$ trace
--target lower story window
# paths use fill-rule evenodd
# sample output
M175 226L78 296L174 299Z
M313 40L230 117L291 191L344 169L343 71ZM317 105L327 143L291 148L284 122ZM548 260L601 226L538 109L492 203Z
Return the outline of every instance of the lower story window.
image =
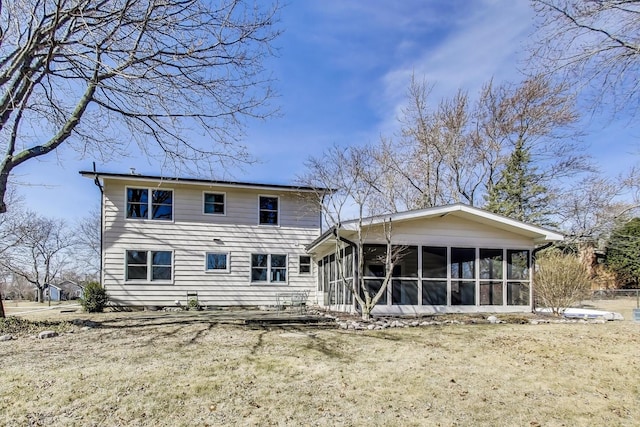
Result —
M251 254L251 281L254 282L281 283L286 283L287 279L287 255L279 254Z
M125 269L127 281L141 280L142 281L171 281L172 277L172 251L150 251L128 250L126 253L126 265Z
M507 282L507 305L529 305L530 289L529 283L525 282Z
M228 253L218 253L210 252L206 254L206 272L228 272L229 270Z
M300 256L299 259L299 273L302 274L310 274L311 272L311 257L309 256Z

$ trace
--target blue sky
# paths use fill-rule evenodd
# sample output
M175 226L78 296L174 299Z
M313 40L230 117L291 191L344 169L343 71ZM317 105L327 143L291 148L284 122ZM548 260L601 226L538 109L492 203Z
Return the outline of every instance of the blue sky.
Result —
M273 101L280 107L281 115L266 122L250 122L244 142L259 163L238 170L224 171L212 178L268 183L291 184L304 170L304 161L311 155L317 155L331 145L367 144L397 131L397 116L402 107L412 73L436 85L431 95L434 106L443 97L451 96L460 88L474 95L487 80L519 82L526 57L525 47L534 29L534 17L528 1L498 0L367 0L291 0L281 11L280 27L285 32L275 41L279 55L266 64L277 80L275 87L280 96ZM72 220L85 216L87 209L99 205L99 194L91 180L79 176L78 170L91 168L93 159L90 155L83 158L68 147L39 159L29 161L14 170L14 181L18 182L27 207L48 215ZM640 160L640 128L621 116L615 120L598 116L585 116L582 128L586 131L584 146L605 173L615 176ZM132 166L139 173L154 175L163 173L162 165L145 160L138 152L132 152L130 157L96 166L102 171L127 173Z

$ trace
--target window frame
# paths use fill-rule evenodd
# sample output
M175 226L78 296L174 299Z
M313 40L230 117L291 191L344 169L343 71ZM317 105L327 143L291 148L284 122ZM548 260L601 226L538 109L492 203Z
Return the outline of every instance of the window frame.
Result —
M123 272L125 284L134 284L138 283L151 284L149 283L158 284L173 284L175 279L175 252L171 250L139 249L124 249L124 270ZM142 278L129 279L129 270L128 253L130 252L142 252L146 253L146 261L145 265L146 271L146 278L142 279ZM153 279L153 267L167 267L163 264L153 264L153 254L161 252L169 253L171 261L169 266L170 270L170 279ZM134 264L141 267L144 264Z
M125 220L130 221L139 221L170 222L175 222L175 192L173 188L166 188L143 186L138 186L132 185L130 186L125 186L124 194L125 206L124 212ZM166 191L171 193L171 219L157 218L153 218L153 208L154 204L153 197L154 191ZM129 202L129 190L143 190L147 192L147 200L146 205L147 213L147 217L129 217L129 207L130 203L142 204L138 202Z
M298 273L301 275L307 276L312 275L313 271L313 266L312 257L309 255L299 255L298 260ZM302 266L308 266L308 271L302 271ZM303 263L301 258L308 258L308 262Z
M227 216L227 201L226 192L204 191L203 190L202 201L203 215L220 216ZM206 212L206 195L219 195L223 196L223 200L222 204L223 208L223 213L210 212Z
M230 261L231 256L230 252L218 251L207 251L204 255L204 269L205 273L210 274L226 274L230 273ZM224 255L226 258L226 269L208 269L208 259L209 255Z
M260 194L258 197L258 220L257 222L259 226L270 226L275 227L280 226L280 213L281 209L280 196L264 194ZM261 222L261 214L263 210L261 206L261 198L272 198L276 199L277 205L277 209L275 210L276 214L276 222L274 223ZM266 212L275 212L272 210L264 210Z
M267 285L272 286L285 285L289 285L289 255L281 253L250 253L250 285ZM266 263L266 267L254 266L253 261L254 255L266 255L267 258ZM253 273L254 269L266 269L266 280L253 280ZM273 267L272 262L272 256L284 256L285 258L284 267ZM272 281L273 274L275 269L280 270L284 269L285 275L285 281Z

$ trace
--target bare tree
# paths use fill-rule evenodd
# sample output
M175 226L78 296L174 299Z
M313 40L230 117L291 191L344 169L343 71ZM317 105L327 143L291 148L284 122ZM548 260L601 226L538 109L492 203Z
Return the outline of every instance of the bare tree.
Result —
M532 46L535 72L560 73L561 80L590 86L596 91L595 105L602 104L603 98L609 98L605 105L612 106L618 111L631 108L635 114L639 106L640 83L637 77L640 72L640 1L634 0L532 0L532 4L540 20L539 38Z
M79 219L74 227L75 241L73 247L75 263L75 275L68 272L64 275L74 276L74 281L78 281L77 276L83 274L87 275L95 280L99 275L100 271L101 249L101 212L99 206L89 210L87 215Z
M390 213L389 209L394 209L393 197L386 197L390 204L382 203L383 196L392 196L387 191L393 188L383 178L389 175L376 168L381 165L376 163L374 150L369 147L353 147L342 148L333 146L320 157L307 160L307 173L299 179L301 184L319 189L323 193L314 198L320 204L326 223L334 233L335 247L336 272L340 282L349 288L359 307L363 319L368 320L373 309L386 292L391 280L394 267L403 257L404 247L392 244L392 223L388 216L382 215L371 217L375 213L379 214ZM366 286L364 278L365 241L376 232L380 232L386 243L386 250L379 261L384 267L385 274L379 287L371 288ZM355 254L355 281L351 278L348 272L353 270L344 255L347 246L351 246ZM349 222L348 230L356 232L355 242L347 239L347 235L352 238L342 226ZM331 194L326 194L324 189L332 189Z
M5 191L11 172L25 161L47 154L67 142L82 153L90 153L106 157L130 153L133 140L143 153L186 167L217 159L226 163L247 161L247 151L239 142L246 118L264 118L274 112L267 103L272 96L269 78L263 70L263 60L270 52L270 44L278 32L273 29L278 6L264 7L262 3L243 0L206 1L202 0L25 0L0 3L0 148L3 152L0 168L0 213L6 212Z
M14 187L9 187L5 198L10 202L11 208L9 214L0 214L0 279L4 281L6 286L8 279L10 272L3 266L8 258L8 254L11 249L22 240L22 235L18 227L23 211L22 200L16 192ZM0 319L5 317L3 302L3 293L0 289Z
M408 104L399 119L402 125L402 136L396 140L386 138L381 141L376 160L387 167L377 167L383 173L388 172L394 176L385 180L394 183L395 194L399 194L402 202L409 209L420 208L458 202L479 206L485 205L498 206L508 195L495 192L497 188L504 187L514 169L528 167L527 182L521 181L516 188L511 188L508 196L523 196L526 190L534 187L545 194L530 194L520 200L549 202L557 190L559 180L590 170L589 160L577 143L580 134L574 127L578 117L575 110L574 101L566 85L553 83L543 76L536 76L517 85L509 84L494 85L491 81L483 87L475 104L470 101L468 94L461 92L450 98L442 100L436 108L431 108L428 101L431 88L427 83L412 79L408 93ZM544 216L539 210L548 208L548 202L524 207L520 202L521 212L517 219L532 221ZM527 165L513 161L515 153L527 161ZM532 207L538 210L530 213Z
M37 302L43 302L44 294L47 285L52 283L62 271L65 265L69 263L67 250L72 247L74 240L73 235L66 227L64 221L51 219L40 216L31 211L17 227L16 231L21 237L20 241L8 251L8 256L1 260L3 267L14 275L23 278L36 287L38 293Z
M622 176L616 179L608 178L594 172L572 185L560 198L558 215L567 236L567 241L577 243L591 242L596 245L601 239L606 239L614 228L622 223L627 221L640 210L640 203L634 200L633 195L628 194L633 191L633 181L631 176Z

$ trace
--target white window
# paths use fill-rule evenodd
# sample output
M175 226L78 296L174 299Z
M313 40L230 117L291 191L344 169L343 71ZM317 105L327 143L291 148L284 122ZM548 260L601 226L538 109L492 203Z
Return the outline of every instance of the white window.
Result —
M287 255L277 254L251 254L251 282L282 283L287 283Z
M127 250L125 258L125 267L126 281L172 281L172 251L149 251Z
M299 273L302 274L310 274L311 272L311 257L309 256L300 256L299 259Z
M205 192L203 197L204 199L204 214L219 215L226 215L225 198L225 193L213 193Z
M165 190L142 188L134 188L128 187L126 190L126 217L136 219L148 219L173 221L173 190Z
M229 272L229 253L213 252L207 252L205 258L206 263L205 268L206 272L215 272L224 273Z
M279 225L279 198L276 196L259 196L259 225Z

